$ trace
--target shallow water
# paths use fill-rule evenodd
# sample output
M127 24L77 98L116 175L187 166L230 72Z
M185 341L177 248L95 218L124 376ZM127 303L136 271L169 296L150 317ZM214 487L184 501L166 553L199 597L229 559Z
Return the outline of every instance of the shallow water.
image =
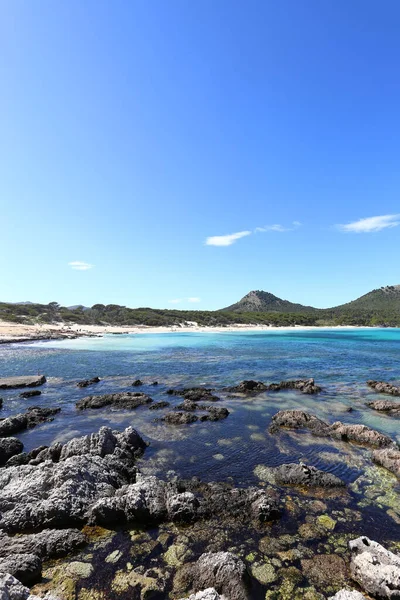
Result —
M365 424L381 431L400 441L399 422L395 418L382 415L364 406L368 399L380 397L366 387L366 379L382 379L395 382L400 380L400 329L321 329L313 330L259 332L193 333L107 335L102 338L92 338L0 346L0 376L44 373L49 381L41 387L42 395L28 400L20 399L18 390L1 392L4 402L2 417L22 411L29 405L60 406L62 410L53 421L19 435L27 450L93 432L104 424L120 430L132 424L150 444L140 464L142 472L165 477L170 470L185 478L196 476L205 481L230 481L239 486L261 483L255 472L257 465L272 466L301 460L336 474L350 485L359 477L366 465L371 465L368 451L353 445L316 438L305 433L289 432L272 435L267 432L272 417L279 409L302 408L329 422L337 420ZM115 410L111 408L78 412L75 408L75 402L86 395L138 389L147 393L156 401L168 399L172 405L182 403L182 398L165 396L167 388L197 385L215 387L223 405L229 409L231 415L223 421L171 426L155 421L169 410L149 411L146 405L133 411ZM264 393L252 398L230 397L220 389L246 379L256 379L269 382L312 376L324 388L322 393L311 397L292 391ZM96 375L103 379L100 383L84 389L76 388L76 381ZM139 377L146 383L142 388L132 388L131 383ZM382 520L377 528L382 534L385 524ZM158 386L149 385L155 380L159 382ZM345 412L350 405L353 413Z

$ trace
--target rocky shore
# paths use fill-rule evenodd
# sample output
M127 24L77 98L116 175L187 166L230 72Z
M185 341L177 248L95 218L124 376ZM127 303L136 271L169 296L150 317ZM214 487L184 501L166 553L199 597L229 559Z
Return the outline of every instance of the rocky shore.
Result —
M363 600L400 598L400 533L383 545L363 534L368 528L369 508L377 497L379 519L396 521L400 506L395 485L390 493L385 478L400 477L400 451L395 439L361 423L327 422L306 410L278 410L266 424L272 442L282 445L280 465L259 465L254 469L259 485L241 486L232 481L202 481L198 478L184 479L167 470L160 476L143 474L137 461L149 451L146 436L130 426L119 430L103 426L92 433L26 451L17 434L59 418L60 407L35 406L0 420L0 600L106 600L110 599L233 600ZM164 393L168 400L156 401L147 393L155 382L133 381L133 387L146 390L91 394L75 402L77 413L91 415L101 410L123 410L134 415L139 411L156 410L153 421L171 429L190 428L195 437L202 422L206 427L225 427L232 415L224 404L231 395L237 402L273 398L276 391L290 390L300 398L325 391L312 379L287 380L276 384L247 380L220 390L209 387L169 388ZM287 435L311 437L339 445L338 460L348 461L347 448L360 447L368 465L349 485L339 475L303 461L288 461L283 446ZM44 376L2 382L7 390L46 384ZM99 377L74 382L75 390L101 383ZM375 403L367 405L381 411Z

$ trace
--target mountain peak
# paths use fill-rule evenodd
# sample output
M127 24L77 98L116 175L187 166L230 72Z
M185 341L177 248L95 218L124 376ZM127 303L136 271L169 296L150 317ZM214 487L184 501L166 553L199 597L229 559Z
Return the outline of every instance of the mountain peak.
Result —
M315 309L309 306L305 306L282 299L269 292L258 290L253 290L247 294L238 302L222 310L234 312L267 312L294 313L315 311Z

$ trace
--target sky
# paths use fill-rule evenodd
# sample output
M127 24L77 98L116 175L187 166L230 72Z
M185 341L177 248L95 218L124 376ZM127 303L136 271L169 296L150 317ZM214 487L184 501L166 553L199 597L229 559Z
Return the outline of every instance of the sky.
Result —
M217 309L234 303L251 290L261 289L295 302L322 307L338 305L384 285L400 284L400 35L400 3L396 0L281 0L277 2L262 0L84 0L2 0L0 7L0 301L58 302L64 305L114 303L134 307Z

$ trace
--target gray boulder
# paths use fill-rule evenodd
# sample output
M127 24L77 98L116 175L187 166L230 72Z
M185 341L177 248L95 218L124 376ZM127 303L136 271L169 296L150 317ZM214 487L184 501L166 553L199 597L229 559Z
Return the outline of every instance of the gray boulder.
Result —
M24 584L31 585L40 581L42 574L42 560L35 554L10 554L8 557L0 558L0 572L10 574Z
M43 375L39 375L35 376L22 376L8 377L0 378L0 389L12 389L30 387L35 387L44 384L46 381L46 377Z
M44 408L33 406L34 407L29 407L26 413L22 413L3 419L0 423L0 436L8 436L29 428L32 428L43 422L50 422L54 420L54 415L60 412L61 408Z
M191 566L190 572L190 576L192 580L192 588L195 590L204 590L207 586L215 589L218 594L221 594L230 600L248 600L249 596L248 590L249 578L247 573L245 564L236 556L229 552L218 552L214 553L208 553L201 555L198 561Z
M0 600L60 600L59 598L55 598L52 594L48 593L45 595L43 599L35 595L31 595L29 589L26 587L17 579L9 573L0 572Z
M328 598L328 600L366 600L365 596L359 592L357 591L340 590L340 591L335 594L335 595Z
M387 550L382 546L376 542L371 540L366 537L360 537L349 542L349 547L352 555L351 559L350 570L352 578L359 583L363 590L377 598L394 600L400 598L400 557Z
M86 544L86 537L79 529L70 529L56 530L46 529L36 534L9 536L4 532L0 532L0 558L5 558L15 554L36 554L40 559L58 558L74 552L81 547Z
M395 447L391 448L386 448L375 450L372 454L372 458L374 462L390 471L398 477L400 478L400 450Z
M2 466L13 456L21 453L23 449L23 445L21 441L13 437L7 438L0 438L0 466Z
M375 410L380 412L384 412L391 416L400 416L400 403L388 400L378 400L366 403L367 406Z
M228 600L223 596L222 596L213 588L207 588L206 590L200 591L195 594L191 594L188 598L182 599L180 600Z
M400 387L384 381L380 381L368 380L367 385L379 393L384 393L396 396L400 396Z

